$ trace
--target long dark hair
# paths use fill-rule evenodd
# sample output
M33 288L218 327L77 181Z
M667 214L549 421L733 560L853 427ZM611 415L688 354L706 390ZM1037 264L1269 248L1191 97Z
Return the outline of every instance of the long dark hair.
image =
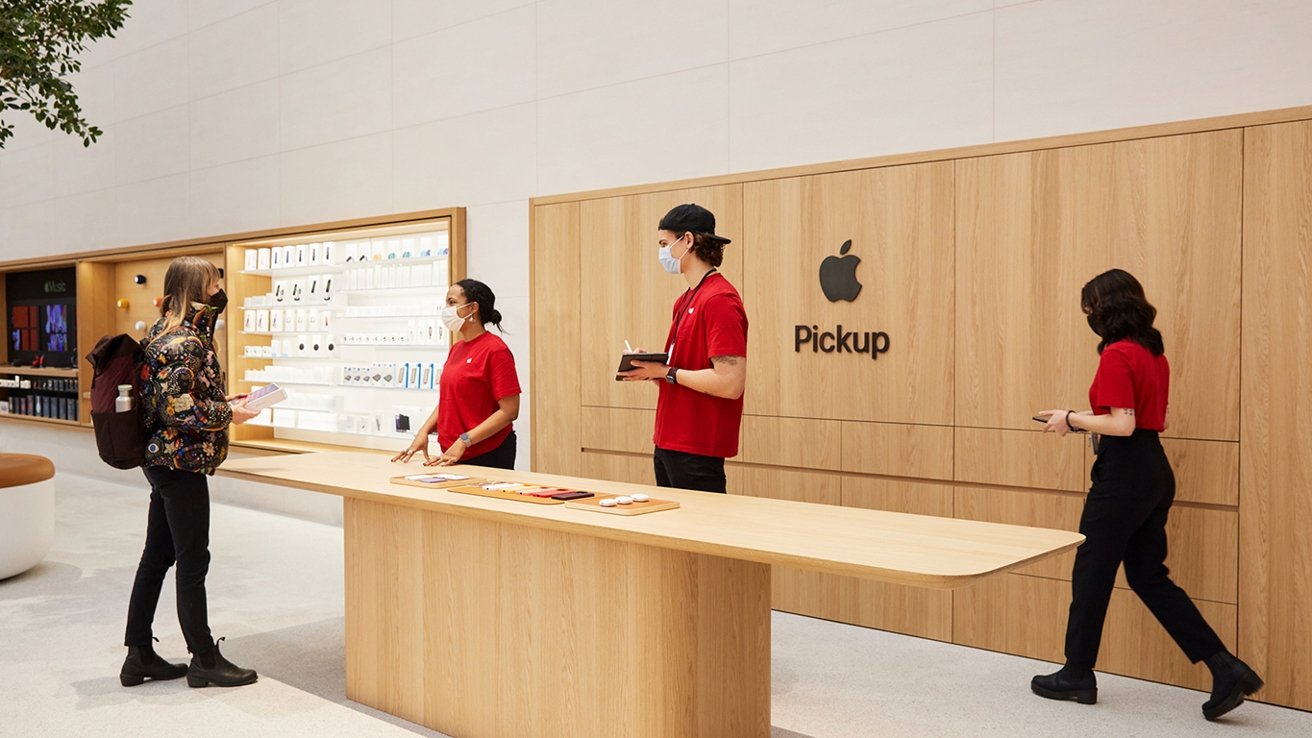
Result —
M501 313L495 309L495 296L491 289L484 283L471 279L465 279L455 282L457 286L461 287L468 301L478 304L479 320L485 325L490 323L496 327L498 331L504 334L504 330L500 324L502 317Z
M1157 310L1147 301L1142 285L1132 274L1120 269L1111 269L1095 277L1085 284L1081 291L1081 305L1088 318L1089 325L1101 339L1097 349L1100 354L1109 345L1120 340L1131 340L1145 347L1154 355L1164 354L1164 343L1161 333L1153 325Z

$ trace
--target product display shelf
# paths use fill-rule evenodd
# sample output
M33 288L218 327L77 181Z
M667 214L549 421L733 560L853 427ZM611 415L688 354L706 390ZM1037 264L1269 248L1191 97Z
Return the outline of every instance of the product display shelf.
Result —
M233 443L255 449L299 452L332 446L395 452L413 440L413 429L429 415L439 396L437 388L342 383L343 371L390 372L403 386L413 372L425 379L439 372L451 344L438 315L449 284L464 276L463 216L394 225L378 225L230 243L227 255L236 289L229 287L233 317L229 391L244 392L270 383L288 387L289 398L254 420L234 429ZM432 254L403 258L404 252L431 247ZM293 319L305 328L272 330ZM272 266L274 258L294 266Z
M272 278L306 276L322 273L340 274L355 269L366 269L375 266L408 266L439 263L448 259L446 255L426 257L406 257L371 259L362 261L342 262L320 262L308 265L265 269L242 269L240 273L250 276L268 277Z
M64 368L46 367L35 367L25 366L21 367L9 365L0 365L0 375L18 375L40 377L65 378L77 378L79 374L79 369L75 367Z

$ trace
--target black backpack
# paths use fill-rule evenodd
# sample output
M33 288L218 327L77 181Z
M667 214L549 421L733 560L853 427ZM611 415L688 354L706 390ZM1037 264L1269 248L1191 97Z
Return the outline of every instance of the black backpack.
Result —
M99 455L104 462L115 468L130 469L144 465L147 430L142 421L140 387L144 357L143 347L127 333L103 337L86 357L94 368L91 391L91 417ZM115 403L118 393L117 386L132 385L133 408L129 411L115 412Z

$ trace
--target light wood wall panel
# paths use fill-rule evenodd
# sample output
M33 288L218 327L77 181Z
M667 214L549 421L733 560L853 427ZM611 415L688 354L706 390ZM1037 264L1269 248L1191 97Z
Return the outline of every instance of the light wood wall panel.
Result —
M956 643L1022 655L1063 664L1064 638L1071 595L1069 582L1009 573L954 592L954 639ZM1211 677L1204 664L1191 664L1144 605L1129 590L1115 589L1108 611L1097 666L1097 670L1206 690L1211 688ZM1232 604L1197 601L1200 612L1227 645L1233 649L1236 640L1237 608Z
M1086 434L1069 434L1064 438L1033 431L1015 431L956 428L955 432L956 480L988 484L1074 491L1088 490L1089 482L1084 450L1088 443Z
M674 301L689 287L683 277L667 274L658 263L657 227L662 216L677 204L694 202L715 213L718 233L734 241L724 249L724 263L719 270L741 291L744 251L753 244L742 233L742 186L735 186L671 191L583 202L580 206L580 258L578 291L562 303L570 310L586 312L579 357L582 403L588 405L655 409L655 386L614 381L615 370L627 339L633 347L664 352ZM760 383L753 374L746 389L749 396ZM749 367L753 360L749 344Z
M574 391L598 421L587 437L610 453L589 453L585 467L604 477L650 481L648 437L655 393L613 383L611 372L624 338L652 349L668 328L670 304L683 285L658 270L654 255L654 223L669 205L691 200L711 206L736 248L751 247L751 258L728 265L751 319L749 377L740 456L728 465L730 491L796 496L835 505L825 472L845 475L837 504L904 505L937 514L1075 528L1094 458L1084 437L1044 437L1029 416L1052 406L1084 408L1098 357L1079 305L1080 286L1105 268L1124 267L1144 282L1172 363L1171 425L1162 442L1177 476L1177 495L1169 526L1172 574L1233 637L1241 625L1240 653L1268 678L1261 699L1312 709L1312 575L1312 544L1304 533L1312 522L1312 427L1306 367L1312 366L1312 274L1312 119L1244 129L1237 119L1212 128L1179 126L977 150L779 172L577 196L577 239L586 258L542 264L547 269L583 269L574 289L584 297L563 309L535 297L535 310L578 310L599 288L614 296L579 341ZM776 572L776 605L794 611L941 638L962 626L965 610L1011 607L1004 596L958 606L956 624L937 615L944 603L910 601L866 583ZM1156 625L1144 621L1111 630L1114 670L1198 685L1196 670L1171 665L1176 656ZM793 326L889 332L891 350L874 362L864 355L794 352ZM819 265L850 238L863 288L856 302L828 302L819 284ZM1070 555L1026 569L1025 588L1068 588ZM550 456L581 438L538 433L534 445ZM1121 577L1113 608L1140 608ZM1114 665L1146 647L1144 670ZM537 362L571 347L565 342L534 349ZM561 426L578 417L564 404ZM543 471L575 471L563 466L536 466ZM898 603L876 612L874 601Z
M1088 329L1080 308L1080 289L1087 280L1110 267L1122 267L1138 277L1155 307L1172 366L1172 436L1237 441L1239 426L1239 334L1242 131L1232 130L961 160L957 161L957 291L956 423L963 426L1029 428L1034 411L1055 407L1087 408L1087 390L1097 363L1096 338Z
M650 452L644 455L586 450L580 453L580 467L579 476L589 478L630 483L653 484L655 480L654 473L654 463Z
M234 321L234 330L229 332L232 338L224 362L224 367L227 373L229 390L234 393L248 391L257 383L244 381L247 370L260 370L272 363L267 359L245 358L246 346L266 346L270 344L267 338L245 334L240 330L244 317L244 312L236 301L228 308L228 318ZM262 295L271 291L271 277L244 273L244 247L230 245L225 248L225 261L226 265L225 288L230 295ZM275 438L274 428L265 425L246 423L229 427L230 440L241 442L269 441Z
M565 474L582 474L581 439L581 392L577 351L582 339L581 307L584 301L580 291L580 207L578 203L563 204L533 207L532 216L531 276L532 308L530 317L532 348L532 455L534 468ZM603 308L588 315L605 313Z
M655 418L655 411L623 408L608 408L585 406L581 412L582 424L579 431L583 448L588 449L650 455L654 451L653 432Z
M1243 333L1243 435L1241 445L1241 630L1240 655L1262 673L1268 684L1260 698L1312 710L1312 535L1312 421L1312 300L1309 289L1312 284L1312 121L1247 129L1246 138Z
M76 265L77 285L77 318L80 398L79 407L80 422L89 424L91 411L90 394L94 371L90 362L83 359L102 337L120 332L115 330L115 310L112 309L114 270L113 264L82 261ZM0 298L3 298L3 281L0 277Z
M953 428L945 426L848 422L842 423L842 471L905 477L948 480L952 478L954 458Z
M936 163L748 183L745 188L746 237L754 249L746 273L747 310L752 327L749 345L749 386L768 386L772 391L747 393L747 411L759 415L950 425L952 413L953 222L951 164ZM809 346L795 352L795 325L817 326L820 331L883 331L889 335L889 350L877 359L854 353L813 353ZM861 258L856 273L863 286L855 301L830 303L822 293L819 276L820 265L851 239L851 255Z
M1167 525L1169 551L1166 563L1175 582L1196 599L1235 604L1238 600L1238 542L1239 520L1237 512L1177 505L1172 508ZM957 487L955 501L956 516L965 519L1077 531L1084 502L1083 496L1060 493L977 487ZM1019 569L1020 573L1070 581L1075 555L1071 552ZM1117 576L1116 586L1125 590L1129 587L1122 568Z
M1239 494L1240 444L1236 443L1163 438L1162 444L1176 477L1176 501L1231 506L1239 506Z
M841 468L843 455L842 430L840 421L744 415L741 426L740 451L737 460L744 462L814 469L837 470Z

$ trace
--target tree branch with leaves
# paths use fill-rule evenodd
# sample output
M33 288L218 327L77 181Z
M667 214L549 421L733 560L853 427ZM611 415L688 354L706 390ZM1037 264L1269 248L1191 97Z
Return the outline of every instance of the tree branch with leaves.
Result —
M6 119L12 110L28 113L52 130L58 129L81 138L85 146L90 146L103 132L85 119L74 88L66 79L81 70L80 55L91 41L112 36L124 23L131 0L104 0L98 3L79 0L0 0L0 149L14 135L14 125Z

